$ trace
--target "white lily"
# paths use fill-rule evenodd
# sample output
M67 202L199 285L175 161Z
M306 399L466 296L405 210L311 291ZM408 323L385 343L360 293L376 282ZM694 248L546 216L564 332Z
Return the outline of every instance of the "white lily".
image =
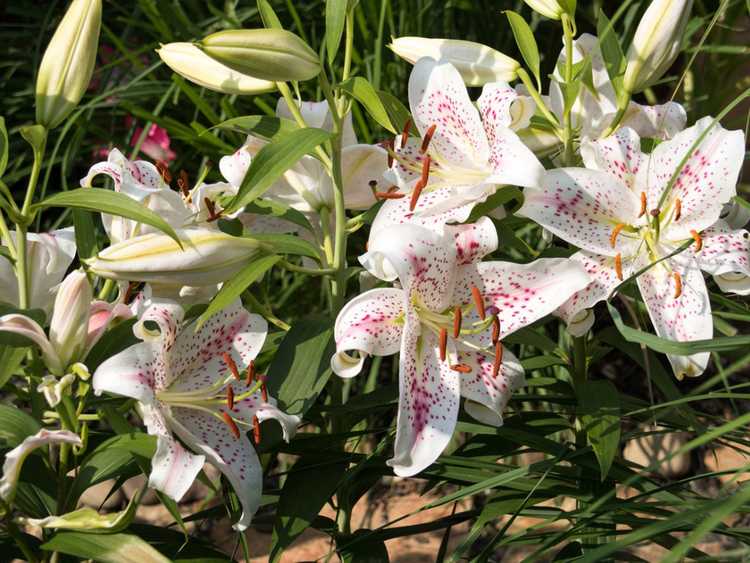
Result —
M248 369L261 349L267 333L267 323L262 317L247 312L238 301L212 317L199 329L183 324L183 309L175 303L155 303L146 310L134 328L134 333L143 341L104 361L92 377L95 393L107 392L137 399L148 432L157 436L157 447L148 484L178 501L185 494L206 461L214 465L226 476L242 503L244 513L234 527L241 530L247 527L260 504L262 484L262 469L256 453L245 432L267 418L275 418L281 424L285 440L294 435L299 418L279 411L273 398L268 397L259 382L236 380L240 373ZM197 454L190 453L175 439L175 435ZM148 328L152 324L158 325L158 330Z
M190 220L194 212L188 207L179 193L169 188L162 178L156 166L146 161L129 161L117 148L110 150L107 161L94 164L89 170L87 175L80 182L81 186L91 186L93 179L98 175L103 174L113 179L115 191L123 193L141 203L147 208L157 213L174 228L184 227ZM141 234L151 233L156 231L153 227L138 223L132 220L102 213L102 222L111 242L115 244Z
M519 114L514 115L513 106L520 98L507 84L498 82L485 85L477 103L479 112L471 101L459 73L452 64L422 57L415 65L409 79L409 100L414 122L422 139L411 138L406 131L396 138L393 154L393 164L385 175L386 179L411 194L411 208L421 214L441 213L452 208L483 200L496 191L499 185L538 186L544 169L534 155L521 141L511 128L526 126L533 112L533 106L521 106ZM427 206L419 203L421 194L448 186L453 192L453 198L442 199L440 204Z
M75 235L72 227L44 233L27 233L27 261L29 273L30 300L29 307L33 309L37 308L49 313L52 308L55 297L54 290L62 280L76 253ZM5 302L14 306L19 307L18 288L18 283L15 271L12 264L7 260L0 257L0 302ZM15 230L11 232L12 244L15 244L16 238ZM2 244L7 245L11 242L3 239Z
M23 464L26 458L35 450L46 445L55 444L68 444L78 446L82 445L80 437L72 432L65 430L53 431L42 429L35 434L24 439L20 444L5 455L5 460L3 464L3 474L0 480L0 498L8 503L12 501L18 482Z
M390 279L398 278L400 287L369 290L351 300L339 313L335 326L336 353L331 361L332 369L341 377L352 377L360 371L366 355L388 355L399 352L400 394L394 457L388 461L398 476L411 476L423 470L435 461L449 442L456 424L460 397L465 397L465 410L479 421L494 425L502 425L502 411L514 390L523 385L523 370L514 356L502 346L500 339L552 312L575 291L586 286L590 279L577 264L565 259L543 259L526 265L497 262L480 262L481 258L497 247L497 234L490 220L485 218L474 224L456 226L444 233L411 224L400 224L379 231L362 260L365 265L381 264Z
M727 131L707 117L669 140L659 144L649 156L640 152L640 138L633 129L625 128L605 139L584 143L581 151L587 168L562 168L547 172L542 190L526 190L524 206L517 212L532 219L556 235L580 248L573 258L584 266L594 280L586 289L573 296L558 312L568 321L581 311L606 298L622 280L660 259L664 259L638 278L638 285L658 336L680 341L709 339L713 333L710 303L701 270L719 276L734 272L746 276L750 275L750 236L747 231L730 229L720 218L722 206L736 194L736 185L744 154L744 137L741 131ZM702 353L689 356L668 355L676 377L701 375L710 355ZM687 159L669 190L668 185L683 158ZM677 255L667 258L684 244L693 241L691 247Z

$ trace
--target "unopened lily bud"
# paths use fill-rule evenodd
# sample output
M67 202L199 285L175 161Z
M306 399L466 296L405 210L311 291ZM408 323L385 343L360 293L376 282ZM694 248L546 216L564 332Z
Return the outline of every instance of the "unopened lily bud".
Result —
M100 32L102 7L101 0L73 0L48 45L41 62L36 84L36 122L49 129L58 125L67 117L80 101L87 89L94 69Z
M79 270L71 273L63 280L57 292L49 331L49 340L56 351L64 368L81 358L86 346L90 309L93 298L93 290L85 273Z
M627 54L627 62L623 85L626 92L630 94L640 92L657 81L673 63L679 52L680 44L692 6L692 0L653 0L639 23Z
M263 80L243 74L232 69L209 56L194 44L185 42L175 42L163 45L156 51L160 57L173 71L194 83L211 90L227 94L256 94L275 90L276 86L273 81Z
M275 81L308 80L318 75L321 69L319 57L300 37L288 31L280 29L245 29L221 31L207 36L200 42L200 46L206 54L223 64L241 73L263 80Z
M551 19L557 20L561 19L562 14L567 10L556 0L523 0L531 9L544 16Z
M159 233L151 233L130 238L107 248L87 261L90 271L95 274L108 279L146 282L153 284L180 286L201 286L217 284L228 280L259 253L260 242L252 239L228 235L222 231L204 228L191 228L177 231L182 248L169 236Z
M400 57L413 64L421 58L426 57L449 62L458 70L466 84L470 86L480 86L490 82L500 81L509 82L516 79L520 64L515 60L492 48L482 44L464 40L412 37L401 37L393 40L389 47Z

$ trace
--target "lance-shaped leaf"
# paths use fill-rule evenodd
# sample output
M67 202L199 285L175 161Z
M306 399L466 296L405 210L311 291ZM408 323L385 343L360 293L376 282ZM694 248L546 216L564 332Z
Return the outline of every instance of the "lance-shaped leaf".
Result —
M84 559L92 559L106 563L142 563L146 561L150 563L169 563L170 560L137 536L128 534L118 534L96 535L83 532L60 532L41 546L46 551L54 551L78 557Z
M593 449L599 463L602 482L606 478L619 447L620 429L620 406L618 392L614 385L608 380L598 380L596 381L589 381L576 390L579 403L582 413L581 420L589 442Z
M325 4L326 28L326 43L327 57L329 64L332 64L338 52L341 39L344 29L346 18L348 0L327 0Z
M507 10L505 13L511 26L514 37L523 58L526 64L534 75L538 86L541 88L540 71L540 57L537 45L532 30L522 16L511 10Z

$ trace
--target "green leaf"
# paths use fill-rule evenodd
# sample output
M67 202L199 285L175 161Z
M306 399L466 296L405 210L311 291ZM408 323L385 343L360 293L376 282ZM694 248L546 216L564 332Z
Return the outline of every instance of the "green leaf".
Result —
M631 328L625 325L619 312L615 307L607 303L610 314L619 332L627 341L645 345L651 349L665 354L688 355L704 352L722 352L740 349L750 345L750 335L744 335L729 337L721 337L710 339L682 342L665 339L652 334Z
M583 426L600 466L601 481L604 481L608 474L615 456L619 448L620 434L620 405L618 392L614 385L608 380L586 381L580 388L576 388Z
M227 207L226 212L230 213L242 208L246 205L262 195L282 174L302 157L330 138L332 134L321 129L313 128L305 128L296 130L273 141L262 148L254 157L239 189L237 194Z
M140 494L136 493L130 500L125 510L106 514L99 514L97 510L90 507L83 507L63 515L53 515L31 523L47 529L85 530L89 533L112 533L124 530L134 520Z
M300 129L294 121L284 118L261 115L250 115L246 116L236 117L219 123L216 127L220 129L240 132L244 134L256 136L270 141L282 137L287 134Z
M21 127L20 130L21 135L35 151L40 151L46 141L47 131L42 125L34 124L36 125L29 125Z
M400 133L404 128L407 121L411 119L411 115L409 111L398 98L387 92L379 90L377 92L380 99L388 114L391 123L395 130L391 130L396 134Z
M13 374L15 370L19 367L29 349L22 347L18 347L4 346L0 348L0 389L6 384Z
M52 207L63 207L111 214L119 216L152 226L169 236L177 242L181 244L174 230L161 216L145 207L140 203L122 193L100 188L85 187L63 192L59 192L32 206L36 210Z
M147 561L151 563L171 563L169 560L143 540L134 535L124 534L115 534L99 535L82 532L60 532L40 547L47 551L55 551L85 559L90 559L106 563L143 563Z
M26 438L38 432L41 428L40 424L24 411L8 405L0 404L0 447L5 448L13 448L17 446Z
M505 12L511 27L516 43L527 66L531 70L535 77L539 89L541 89L540 68L540 57L538 48L532 30L522 16L511 10L506 10Z
M280 21L268 0L257 0L258 11L260 13L263 24L266 28L283 29L283 27Z
M229 280L223 284L221 288L211 301L206 309L197 320L196 325L196 331L212 316L226 307L236 299L253 283L258 280L275 264L281 259L281 256L275 255L270 255L251 262L236 274Z
M1 178L7 166L9 155L9 140L4 118L0 116L0 176Z
M245 212L255 214L269 216L284 220L304 228L309 231L314 231L308 219L299 211L279 202L268 199L258 199L245 207ZM252 235L252 225L250 228Z
M344 563L389 563L389 555L384 541L377 538L366 538L374 531L363 528L356 530L354 534L337 538L337 546L341 544L345 545L339 550L339 555ZM360 536L365 538L357 542Z
M325 5L326 31L325 35L327 56L328 63L332 65L338 52L345 25L348 0L326 0Z
M334 351L334 343L332 337L331 321L322 319L306 319L296 322L285 336L278 349L269 368L268 375L268 385L270 394L278 399L280 408L290 414L302 416L314 402L324 387L331 374L330 359Z
M95 256L98 252L98 247L96 241L96 230L91 212L85 211L78 209L73 209L72 214L75 229L74 230L77 250L80 258L85 259Z
M309 242L296 235L290 234L253 234L247 237L258 241L264 244L269 252L274 252L280 254L290 254L309 257L319 261L320 257L317 248Z
M374 120L384 128L395 134L399 134L400 128L395 127L390 117L389 113L381 97L371 84L364 77L353 77L341 84L340 88L349 94L363 106Z
M328 455L317 453L304 456L298 460L288 475L279 499L272 537L272 548L268 558L272 562L278 561L284 550L288 546L307 529L330 497L334 494L348 467L348 463L342 462L331 463Z
M597 34L602 54L608 74L619 97L621 88L622 76L625 70L626 60L620 44L611 22L600 8L596 21L597 29Z
M109 329L100 339L92 349L87 356L85 362L91 373L95 371L102 362L108 358L113 356L128 347L141 341L133 334L132 328L137 319L130 319L119 323L115 326Z

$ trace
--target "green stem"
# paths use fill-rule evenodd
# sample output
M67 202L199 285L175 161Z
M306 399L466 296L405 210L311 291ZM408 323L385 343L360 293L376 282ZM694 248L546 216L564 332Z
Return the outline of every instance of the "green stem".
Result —
M566 86L570 85L573 79L573 31L570 19L567 14L562 14L562 20L566 57L564 72L564 78ZM571 107L564 108L563 117L563 142L564 146L563 153L563 165L570 166L574 164L574 154L573 135L571 119Z
M320 208L319 212L321 224L322 238L322 247L326 263L326 266L332 266L334 258L333 247L333 242L331 238L330 225L330 210L324 206Z
M9 254L14 261L17 258L16 249L10 234L4 215L0 212L0 239L6 242Z
M317 276L331 275L336 273L336 270L332 268L327 268L323 269L319 268L310 268L296 265L285 260L278 261L278 266L289 271L310 275Z
M518 76L526 87L530 96L536 102L537 106L549 123L555 127L559 127L559 123L557 119L550 111L537 90L527 72L523 68L519 68L517 71Z
M282 96L286 102L289 109L297 124L301 128L306 128L308 126L291 91L285 82L276 82L276 86ZM330 170L331 164L331 159L320 146L316 148L316 153L325 166Z

